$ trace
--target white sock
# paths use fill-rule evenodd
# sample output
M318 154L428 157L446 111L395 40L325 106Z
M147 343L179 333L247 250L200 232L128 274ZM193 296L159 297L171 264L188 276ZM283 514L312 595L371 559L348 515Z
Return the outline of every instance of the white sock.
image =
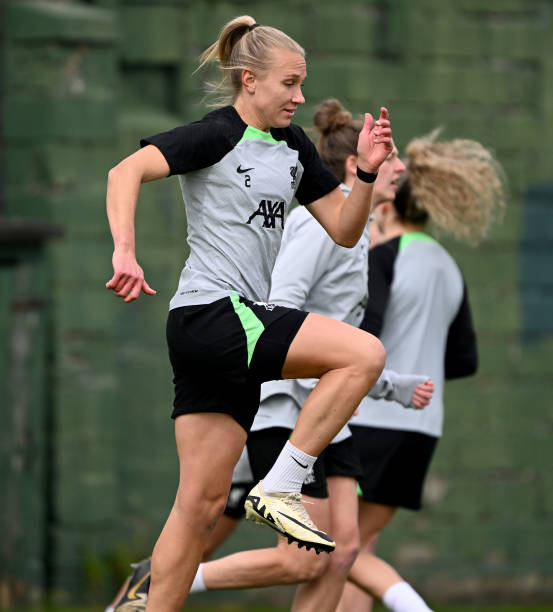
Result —
M287 441L275 463L263 480L263 489L267 492L301 492L302 485L306 476L313 466L317 458L305 453Z
M200 563L196 574L192 584L189 592L192 593L198 592L202 592L208 590L203 579L203 567L204 563Z
M420 595L407 583L402 581L395 584L388 588L383 597L382 600L386 607L393 612L432 612Z

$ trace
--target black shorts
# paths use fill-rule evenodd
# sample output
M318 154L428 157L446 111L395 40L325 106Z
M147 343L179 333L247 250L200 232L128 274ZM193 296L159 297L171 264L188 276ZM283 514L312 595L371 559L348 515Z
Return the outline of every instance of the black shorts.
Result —
M167 324L167 338L170 360L173 368L175 393L173 418L186 413L209 412L225 413L232 417L248 432L259 406L261 382L282 378L281 373L289 347L308 313L272 304L255 303L234 294L209 304L179 307L169 312Z
M355 443L352 436L351 436L339 442L333 443L326 447L317 460L314 465L312 478L308 475L302 489L302 493L316 498L328 498L327 477L336 476L350 477L357 480L362 476L362 471Z
M245 515L245 509L244 504L248 494L257 482L244 482L242 483L232 483L229 493L226 506L224 510L224 514L233 519L242 519Z
M329 445L318 458L314 465L312 470L307 476L302 487L302 493L312 497L324 499L328 498L327 477L332 476L344 476L358 479L362 472L353 438L349 437L341 442ZM256 481L262 480L274 464L283 447L290 436L291 430L286 428L277 427L251 432L248 437L247 445L250 464L253 476Z
M293 430L283 427L274 427L250 432L246 442L247 450L252 474L256 483L263 479L274 464L286 442L290 436Z
M391 506L419 510L421 506L422 491L425 479L437 442L438 438L418 432L406 431L350 425L361 462L363 476L358 480L364 501Z

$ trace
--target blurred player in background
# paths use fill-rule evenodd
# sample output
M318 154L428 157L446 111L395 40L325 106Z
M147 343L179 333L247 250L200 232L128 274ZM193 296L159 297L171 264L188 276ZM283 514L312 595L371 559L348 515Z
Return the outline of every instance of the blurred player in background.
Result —
M329 530L336 542L335 552L327 559L287 545L283 537L275 548L240 552L201 565L191 590L251 588L283 584L306 583L297 591L292 610L334 610L352 563L358 551L356 479L361 471L351 435L346 426L323 453L302 487L303 497L315 522ZM272 278L271 301L285 306L305 309L358 325L364 315L368 292L367 279L369 235L368 226L360 242L352 249L345 249L334 244L316 222L301 208L296 208L289 216ZM246 444L255 479L263 476L288 438L304 401L315 385L315 379L267 382L262 389L263 400ZM342 183L342 188L346 194L355 179L357 163L355 144L362 124L354 120L337 100L326 100L317 110L314 120L319 132L318 150L322 158ZM380 397L393 397L411 407L424 407L434 387L425 376L402 376L385 370L371 394ZM397 181L404 168L395 148L381 167L375 186L373 203L394 197Z
M435 134L411 142L406 149L408 160L407 178L400 187L394 200L377 205L373 214L384 240L370 252L369 300L362 328L381 338L387 352L386 367L404 373L425 371L435 383L435 392L424 412L406 411L400 405L368 397L363 400L350 425L359 449L364 473L360 481L362 497L358 508L362 550L350 571L348 583L339 608L340 612L367 612L372 606L369 594L379 599L393 612L428 612L428 606L389 564L372 554L376 535L392 519L398 507L419 510L424 479L438 440L442 434L444 380L473 375L477 369L477 349L466 285L457 264L444 248L424 230L430 220L436 229L475 244L486 236L494 220L500 216L505 206L501 170L491 153L478 143L470 140L436 141Z

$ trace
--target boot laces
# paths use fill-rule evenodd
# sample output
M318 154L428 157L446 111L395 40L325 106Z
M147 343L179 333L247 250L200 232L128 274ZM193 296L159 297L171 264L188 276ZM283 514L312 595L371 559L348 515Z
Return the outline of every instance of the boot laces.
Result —
M292 510L298 514L303 522L309 526L316 529L316 527L311 519L308 514L304 506L304 503L314 504L311 502L302 502L302 498L300 493L288 493L284 499L285 504L292 508Z

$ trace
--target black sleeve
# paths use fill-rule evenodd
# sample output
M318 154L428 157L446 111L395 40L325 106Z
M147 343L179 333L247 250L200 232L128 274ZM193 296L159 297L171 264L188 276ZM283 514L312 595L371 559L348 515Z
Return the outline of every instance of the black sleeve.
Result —
M157 147L164 156L170 168L170 175L178 175L208 167L218 162L231 150L240 136L240 124L232 114L225 108L208 114L202 119L147 138L140 139L141 148L150 144Z
M478 360L476 336L473 325L472 316L468 299L466 284L464 284L463 293L463 298L458 313L450 326L447 340L445 358L445 375L446 379L451 379L469 376L475 373L478 367Z
M298 201L302 205L307 205L328 194L340 185L340 181L335 177L326 164L320 157L314 145L302 129L298 126L291 126L292 137L289 141L289 145L298 151L299 155L299 160L304 168L303 175L295 195Z
M378 337L381 333L394 273L394 266L399 248L399 238L394 238L369 250L369 296L364 318L360 324L360 328Z

